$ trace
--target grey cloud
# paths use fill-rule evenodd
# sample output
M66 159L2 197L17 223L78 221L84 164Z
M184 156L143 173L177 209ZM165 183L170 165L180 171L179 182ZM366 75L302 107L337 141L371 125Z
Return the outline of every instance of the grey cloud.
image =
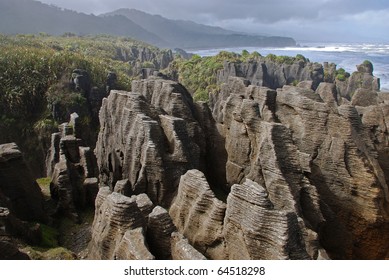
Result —
M112 11L121 8L135 8L153 14L159 14L167 18L176 19L192 20L201 23L219 26L235 30L250 32L288 36L299 36L315 37L315 32L321 35L328 34L327 38L341 38L352 37L354 32L356 37L360 37L363 31L368 36L375 33L377 38L386 36L387 31L377 23L373 26L371 22L351 22L350 18L369 11L374 15L386 10L389 17L389 1L385 0L264 0L177 0L67 0L39 0L42 2L55 4L60 7L76 10L81 12L98 14ZM386 15L382 18L375 18L375 22L382 22L382 26L386 25ZM359 30L354 29L354 25L359 25Z
M223 20L245 18L249 17L254 19L259 22L275 22L292 19L313 19L318 18L320 14L329 15L337 15L357 13L367 10L376 10L389 8L389 1L385 0L356 0L266 0L199 0L195 1L173 0L109 0L42 0L42 2L53 3L61 7L65 7L90 13L99 13L108 12L120 8L135 8L156 14L161 14L170 18L191 19L196 19L199 15L206 14L217 20Z

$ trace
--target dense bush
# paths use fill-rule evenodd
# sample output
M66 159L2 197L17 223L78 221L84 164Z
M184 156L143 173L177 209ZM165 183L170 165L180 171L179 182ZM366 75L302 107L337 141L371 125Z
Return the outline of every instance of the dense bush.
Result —
M346 69L340 68L336 71L336 79L340 81L346 81L346 79L350 77L350 74L349 73L344 70Z

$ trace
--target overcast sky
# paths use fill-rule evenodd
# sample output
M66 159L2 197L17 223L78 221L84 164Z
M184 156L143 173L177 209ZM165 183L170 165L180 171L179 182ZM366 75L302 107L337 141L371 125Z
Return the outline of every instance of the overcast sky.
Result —
M294 37L297 41L332 42L384 42L389 43L389 0L383 0L194 0L53 0L39 0L42 2L77 11L96 15L122 8L133 8L154 14L159 14L168 18L190 20L200 23L218 26L233 30L259 34L277 35Z

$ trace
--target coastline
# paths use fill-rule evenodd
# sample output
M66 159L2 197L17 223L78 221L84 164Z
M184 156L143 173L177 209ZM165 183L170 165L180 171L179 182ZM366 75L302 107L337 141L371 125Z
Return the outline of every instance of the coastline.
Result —
M240 53L244 50L251 52L256 51L265 56L269 54L292 56L299 54L303 55L312 62L318 62L323 64L324 62L335 63L338 68L344 68L346 71L351 73L356 71L356 66L366 60L368 60L372 62L374 66L374 75L380 79L381 83L381 92L389 92L389 44L379 44L363 43L359 44L341 43L326 43L328 44L317 42L319 43L302 43L295 47L275 48L249 47L202 49L185 49L185 51L203 56L212 56L217 54L221 51L226 51Z

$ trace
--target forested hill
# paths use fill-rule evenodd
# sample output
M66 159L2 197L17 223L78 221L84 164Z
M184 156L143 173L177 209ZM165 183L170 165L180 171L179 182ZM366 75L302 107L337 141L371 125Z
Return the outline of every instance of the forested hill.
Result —
M293 46L297 43L291 38L272 36L267 36L251 35L223 29L219 27L210 26L196 23L191 21L175 20L171 20L158 15L151 15L141 11L133 9L120 9L102 16L117 15L124 16L151 32L158 35L175 46L182 48L217 48L221 47L274 46Z
M55 6L44 4L40 2L31 0L0 0L0 33L9 34L28 34L47 33L51 35L61 35L68 32L80 35L92 35L105 34L130 37L142 41L159 46L168 44L162 38L146 30L129 19L123 16L101 17L86 14L59 8Z
M231 31L216 27L199 24L189 21L170 20L157 15L152 15L133 9L122 9L100 16L84 14L31 0L0 0L0 33L9 34L35 34L43 32L53 35L61 35L69 32L78 35L90 35L105 34L129 37L161 47L176 48L205 48L263 46L293 46L297 43L291 38L285 37L250 35Z

